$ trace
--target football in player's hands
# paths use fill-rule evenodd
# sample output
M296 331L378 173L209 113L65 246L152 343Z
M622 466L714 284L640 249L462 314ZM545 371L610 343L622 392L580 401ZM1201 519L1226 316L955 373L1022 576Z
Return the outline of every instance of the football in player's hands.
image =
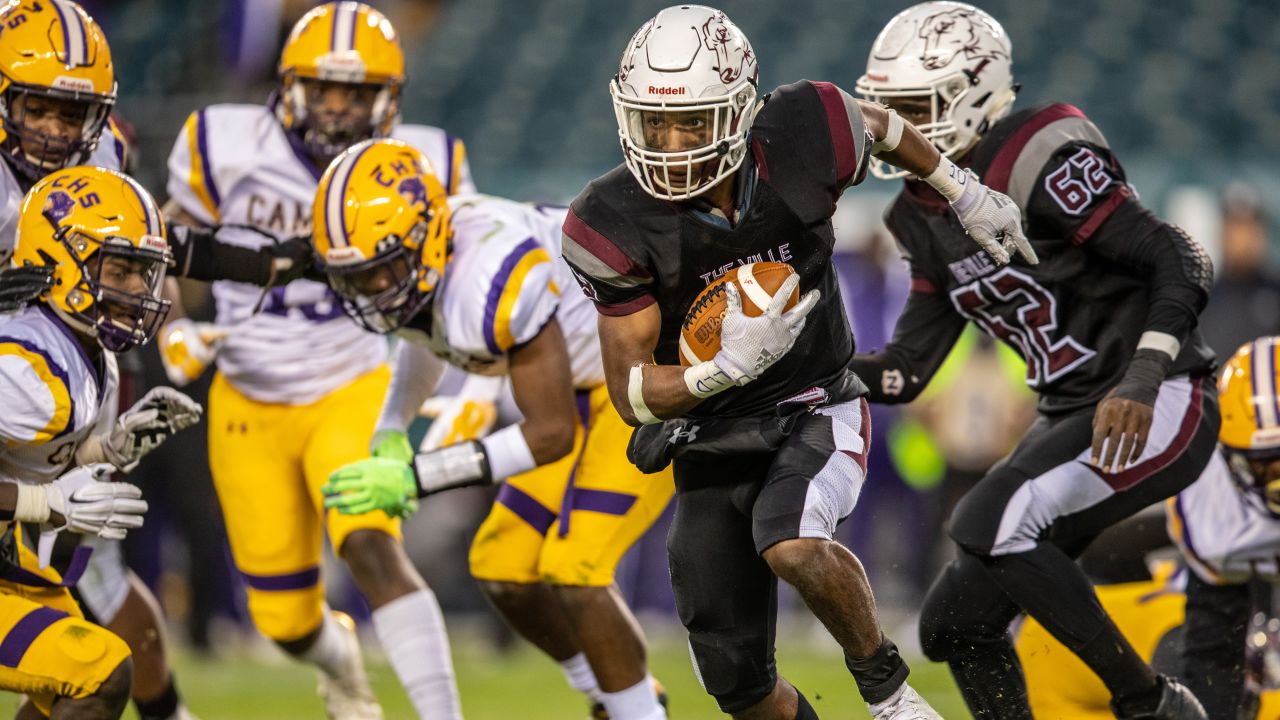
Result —
M688 312L682 325L679 347L681 365L690 366L714 358L721 347L721 325L728 306L725 289L728 282L732 282L737 286L742 305L743 314L749 317L756 317L764 313L775 293L795 271L789 264L778 262L759 262L746 264L729 270L700 293ZM801 298L798 286L786 301L784 311L793 308Z

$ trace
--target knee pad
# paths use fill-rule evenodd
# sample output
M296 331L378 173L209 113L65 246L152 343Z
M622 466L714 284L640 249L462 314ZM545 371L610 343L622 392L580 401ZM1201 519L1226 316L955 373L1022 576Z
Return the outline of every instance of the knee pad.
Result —
M730 631L714 633L704 632L690 632L689 643L695 672L704 689L715 698L722 712L730 714L752 707L770 694L777 680L776 668L769 650L767 634L735 629Z
M324 606L323 586L319 584L312 587L298 590L267 591L248 588L248 610L257 629L265 636L274 641L285 642L303 637L318 628L323 620Z

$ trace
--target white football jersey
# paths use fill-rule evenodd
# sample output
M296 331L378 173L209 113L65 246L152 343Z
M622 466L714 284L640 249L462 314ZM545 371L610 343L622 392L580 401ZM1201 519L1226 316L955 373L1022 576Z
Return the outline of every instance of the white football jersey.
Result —
M225 104L208 107L189 116L169 158L168 194L186 211L208 225L221 225L220 239L253 248L312 231L312 203L323 169L315 167L293 134L286 132L269 106ZM367 332L345 316L339 298L324 284L303 279L267 292L252 285L222 281L213 284L217 322L229 332L217 355L217 368L241 393L261 403L310 404L386 361L386 339ZM462 142L437 128L417 125L399 125L392 135L426 153L451 192L474 191ZM249 226L259 232L228 226Z
M114 354L104 351L98 364L91 360L69 328L44 304L35 304L0 321L0 405L4 410L0 414L0 479L33 483L51 482L72 466L76 447L102 423L113 417L118 381L118 372Z
M597 313L592 303L578 288L561 253L561 229L568 208L557 206L531 205L484 195L450 197L453 231L452 254L428 311L432 313L431 336L410 327L396 332L400 337L427 344L437 356L464 370L481 375L506 375L508 351L532 340L553 317L558 321L566 340L575 388L588 389L602 385L604 377L597 330Z
M8 162L0 158L0 265L7 265L13 255L19 209L25 193ZM98 145L86 164L118 171L122 170L125 156L125 144L114 124L109 122L102 132Z
M1237 584L1256 577L1274 582L1280 580L1280 520L1268 513L1258 497L1252 496L1231 478L1231 468L1220 450L1215 453L1198 480L1168 501L1169 533L1193 569L1203 580L1216 584Z

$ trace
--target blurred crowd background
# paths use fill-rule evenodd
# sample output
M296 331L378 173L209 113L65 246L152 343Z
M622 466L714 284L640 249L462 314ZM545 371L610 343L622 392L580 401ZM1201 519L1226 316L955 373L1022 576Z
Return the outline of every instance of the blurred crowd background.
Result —
M1280 332L1280 276L1273 270L1275 215L1280 212L1280 15L1273 0L988 0L978 3L1002 22L1012 40L1020 106L1058 100L1080 106L1106 135L1147 206L1187 229L1214 257L1218 280L1202 325L1220 356L1257 335ZM621 161L606 84L633 29L667 3L663 0L369 0L396 24L408 56L409 80L402 100L405 120L441 126L464 139L480 190L525 201L566 202L588 181ZM922 399L904 411L876 408L869 482L854 515L842 526L842 538L864 559L885 614L907 623L932 576L951 552L942 532L948 510L963 491L1012 446L1034 411L1017 356L970 332ZM136 177L163 198L168 151L187 113L211 102L264 102L274 86L276 55L291 23L315 3L307 0L82 0L110 38L119 82L118 114L133 128ZM207 468L202 427L168 443L137 471L154 507L144 531L130 535L129 558L197 648L209 648L247 627ZM759 58L763 90L801 78L829 80L851 91L877 31L910 1L727 0L721 6L749 37ZM897 186L871 179L845 196L837 216L839 269L858 344L871 349L886 343L908 288L905 270L878 217ZM405 529L411 554L451 615L486 619L488 610L466 573L466 547L492 494L470 489L431 499ZM629 555L618 575L620 584L641 614L675 621L666 574L663 520ZM360 601L331 564L331 603L360 614ZM164 382L153 347L136 353L150 383ZM199 285L188 288L188 308L203 313ZM495 621L494 638L507 642Z

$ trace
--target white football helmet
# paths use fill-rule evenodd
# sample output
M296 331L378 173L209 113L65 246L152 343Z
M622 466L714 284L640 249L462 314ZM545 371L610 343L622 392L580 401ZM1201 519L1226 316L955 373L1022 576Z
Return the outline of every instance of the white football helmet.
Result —
M888 104L896 98L917 98L930 102L930 120L914 125L948 157L958 157L971 149L988 127L1009 113L1017 90L1012 77L1011 43L1001 25L987 13L966 3L937 0L916 5L896 15L873 42L865 73L856 82L856 93L870 101ZM875 176L886 180L910 174L872 156L870 169Z
M744 34L718 9L695 5L680 5L663 10L637 30L623 52L618 72L609 85L627 166L647 193L663 200L686 200L707 191L739 168L746 154L746 135L756 111L758 70L755 56ZM684 143L667 142L674 126ZM691 141L697 145L671 148L667 145L688 145Z

